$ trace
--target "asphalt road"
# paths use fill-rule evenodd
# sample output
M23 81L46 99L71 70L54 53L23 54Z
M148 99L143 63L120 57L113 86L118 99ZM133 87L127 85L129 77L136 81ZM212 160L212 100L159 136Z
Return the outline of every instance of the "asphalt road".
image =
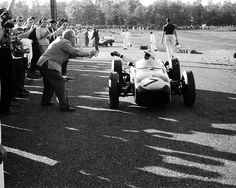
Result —
M67 73L75 79L67 83L67 91L70 103L76 107L78 111L71 113L65 113L59 112L58 105L47 107L40 107L40 101L42 90L42 80L28 80L26 86L31 92L31 96L20 100L14 103L14 108L18 111L17 115L1 118L3 144L8 151L8 159L5 165L5 187L51 187L77 187L100 188L146 187L150 188L163 187L236 187L236 74L228 65L216 63L212 64L197 60L194 55L180 56L181 70L193 70L197 89L197 96L195 105L191 109L183 104L182 96L173 96L171 103L165 107L161 106L154 108L145 108L135 105L132 97L120 98L120 105L118 110L109 110L108 99L108 81L111 65L111 58L109 54L114 48L102 48L98 58L71 60ZM124 51L137 59L144 55L138 50ZM166 56L160 53L161 58Z

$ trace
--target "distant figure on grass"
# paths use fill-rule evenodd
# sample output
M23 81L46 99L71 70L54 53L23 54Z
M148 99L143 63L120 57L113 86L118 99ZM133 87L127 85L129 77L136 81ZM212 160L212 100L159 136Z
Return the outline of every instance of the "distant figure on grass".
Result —
M174 57L174 49L176 44L178 44L178 40L176 31L176 27L175 25L171 23L171 19L169 18L166 19L167 24L163 26L162 42L162 44L165 37L166 48L168 57L168 59L170 59Z
M94 42L95 50L99 51L98 47L99 41L99 30L95 28L93 34L92 38L90 39L94 39Z
M89 28L87 28L84 34L85 38L85 46L88 47L89 43Z
M121 34L122 39L123 43L123 49L127 49L127 46L126 33L124 29Z
M155 51L157 51L156 40L155 36L153 32L150 32L150 48Z
M126 43L127 41L127 46L130 47L132 46L131 41L131 34L128 30L128 28L125 33Z
M77 49L73 47L74 42L75 38L75 34L73 30L67 30L63 32L62 37L57 37L49 46L49 47L39 59L37 64L40 68L41 73L43 78L44 87L43 92L41 103L42 106L49 106L55 104L51 100L55 91L55 94L59 101L60 111L65 112L71 112L77 110L70 106L68 100L66 93L65 86L65 80L62 75L61 68L62 70L62 64L70 57L91 57L96 56L98 52L93 50L89 52L85 52L80 49Z

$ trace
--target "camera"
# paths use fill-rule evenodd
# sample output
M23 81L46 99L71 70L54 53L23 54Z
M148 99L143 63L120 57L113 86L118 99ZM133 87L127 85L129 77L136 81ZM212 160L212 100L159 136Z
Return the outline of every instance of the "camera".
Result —
M12 21L11 22L12 17L10 12L9 11L5 11L0 15L2 20L1 25L4 29L10 29L14 27L14 25Z
M10 44L11 40L10 35L10 29L14 27L14 25L12 21L11 22L12 16L11 18L11 13L5 9L0 9L0 14L1 12L0 16L2 20L1 24L3 32L3 35L0 40L0 48L10 48Z

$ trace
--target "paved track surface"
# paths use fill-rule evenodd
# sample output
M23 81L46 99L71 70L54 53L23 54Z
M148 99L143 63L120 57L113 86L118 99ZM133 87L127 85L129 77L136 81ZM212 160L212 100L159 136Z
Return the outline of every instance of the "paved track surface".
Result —
M181 63L181 70L193 70L197 89L197 96L195 106L191 108L184 106L182 96L174 96L171 103L165 107L143 108L135 105L132 97L120 98L120 105L118 110L109 110L108 99L108 81L111 65L111 58L108 54L117 47L111 48L102 48L98 57L90 59L72 59L68 68L68 74L75 78L66 85L70 103L76 107L78 111L71 113L60 113L57 105L50 107L41 107L40 102L42 91L42 80L28 80L26 86L31 92L31 96L14 103L14 107L18 112L16 116L2 117L2 132L3 145L8 149L8 159L5 165L5 181L6 187L86 187L91 188L104 187L151 187L236 187L236 82L235 65L227 63L227 59L223 61L209 61L200 55L178 55ZM120 51L136 58L141 58L143 53L136 49L131 49L127 51ZM160 58L164 59L167 55L160 52Z

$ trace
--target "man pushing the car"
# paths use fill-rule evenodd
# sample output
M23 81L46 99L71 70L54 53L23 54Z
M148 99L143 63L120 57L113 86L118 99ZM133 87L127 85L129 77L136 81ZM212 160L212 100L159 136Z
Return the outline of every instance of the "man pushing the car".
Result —
M53 96L54 92L59 102L60 111L65 112L71 112L77 110L70 106L66 95L65 86L65 81L66 81L63 77L61 73L62 65L69 57L86 57L90 58L97 55L98 53L97 51L93 50L89 52L82 51L81 49L77 49L73 47L73 45L75 38L75 34L73 30L67 30L63 32L62 37L59 37L50 44L48 48L43 54L38 61L37 65L40 67L40 71L42 75L44 85L43 94L41 102L41 106L49 106L55 104L51 100Z

